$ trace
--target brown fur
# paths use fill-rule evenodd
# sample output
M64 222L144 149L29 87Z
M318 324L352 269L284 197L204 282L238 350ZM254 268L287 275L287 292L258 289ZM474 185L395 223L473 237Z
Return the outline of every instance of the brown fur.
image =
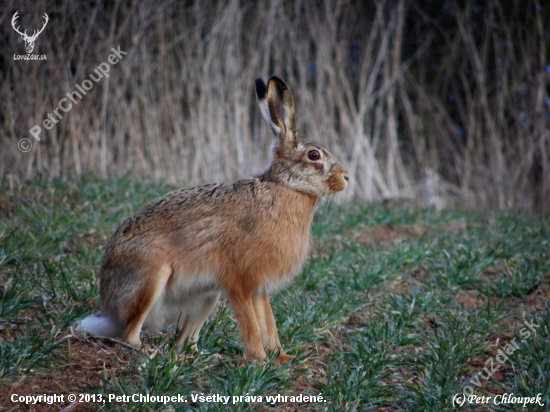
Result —
M223 291L233 309L244 343L247 357L266 359L265 350L279 350L279 360L284 361L291 359L281 348L268 294L292 279L300 270L307 256L311 221L317 204L326 195L346 188L347 172L329 152L320 146L296 138L293 100L289 88L279 79L273 76L267 85L256 83L259 103L278 138L271 164L262 175L232 183L206 185L173 191L151 202L123 221L108 243L100 271L100 300L103 314L122 329L121 338L136 346L140 344L139 334L143 326L160 329L169 324L178 322L182 327L177 339L180 345L186 337L197 338L200 329ZM318 150L322 156L318 162L308 161L307 154L310 150Z

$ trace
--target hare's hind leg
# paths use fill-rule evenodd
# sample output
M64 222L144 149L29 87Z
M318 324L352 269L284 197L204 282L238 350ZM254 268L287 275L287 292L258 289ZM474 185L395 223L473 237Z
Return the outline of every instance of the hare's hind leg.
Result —
M273 313L270 305L268 293L263 293L254 297L253 302L256 315L260 328L262 340L264 346L266 350L272 350L279 351L278 361L283 362L287 362L295 357L285 353L281 346Z
M183 320L183 325L176 339L177 346L181 348L186 338L191 338L193 342L193 345L196 349L196 345L200 330L204 324L209 315L217 305L221 292L214 292L206 294L194 298L194 308L189 311L193 313L181 314L186 317Z
M143 275L146 280L141 286L136 295L128 305L126 311L126 325L122 334L122 339L132 345L138 347L141 345L140 334L143 325L148 316L156 305L162 298L165 293L165 287L172 273L172 268L167 263L159 268L143 270ZM150 273L156 274L150 277Z

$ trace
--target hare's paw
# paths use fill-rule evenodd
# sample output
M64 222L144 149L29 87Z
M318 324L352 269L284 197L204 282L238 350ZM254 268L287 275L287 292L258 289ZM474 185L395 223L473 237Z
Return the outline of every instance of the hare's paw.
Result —
M280 363L286 363L290 361L296 357L292 355L290 355L281 350L277 358L277 362Z

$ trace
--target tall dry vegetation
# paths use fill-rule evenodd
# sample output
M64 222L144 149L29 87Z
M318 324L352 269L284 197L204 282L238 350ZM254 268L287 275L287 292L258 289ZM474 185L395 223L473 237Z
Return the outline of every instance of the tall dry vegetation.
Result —
M261 171L267 160L267 148L271 139L254 103L253 78L276 74L285 79L295 94L300 134L325 145L348 166L351 179L347 196L367 200L406 198L440 207L450 204L504 208L550 210L550 67L549 48L550 5L536 0L449 1L378 0L224 1L120 1L98 2L67 0L20 4L9 0L0 6L0 94L0 173L3 178L21 179L38 175L129 174L190 184L234 179ZM118 44L128 55L103 79L50 130L43 133L30 152L22 154L16 146L20 138L32 138L28 129L42 122L68 92L73 92ZM34 53L47 55L48 61L13 61L13 54L25 54L22 41L9 23L18 9L22 28L37 28L45 11L51 20L38 39Z

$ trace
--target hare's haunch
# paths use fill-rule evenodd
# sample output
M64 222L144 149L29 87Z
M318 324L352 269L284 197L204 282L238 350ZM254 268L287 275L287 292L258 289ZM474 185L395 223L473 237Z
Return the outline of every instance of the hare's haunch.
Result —
M200 329L224 292L231 306L241 332L247 357L265 359L267 350L279 350L279 360L286 361L291 358L281 347L268 295L292 279L300 270L307 256L310 227L316 205L326 195L343 190L347 185L347 171L331 153L319 145L301 140L296 135L293 97L288 87L280 78L271 77L267 85L260 79L256 79L256 94L262 114L277 138L272 148L270 164L262 175L232 183L212 184L173 191L147 204L140 210L124 220L108 242L100 270L100 314L90 316L78 323L77 330L101 336L117 337L139 347L141 327L160 330L171 324L182 328L176 340L180 346L188 336L196 342Z

